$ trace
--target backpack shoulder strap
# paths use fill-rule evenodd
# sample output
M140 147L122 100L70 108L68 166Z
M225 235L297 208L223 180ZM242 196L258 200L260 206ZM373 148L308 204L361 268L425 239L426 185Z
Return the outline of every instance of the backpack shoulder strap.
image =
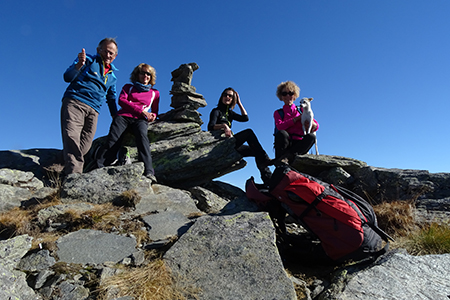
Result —
M284 113L283 108L278 109L277 111L279 114L282 120L284 119Z

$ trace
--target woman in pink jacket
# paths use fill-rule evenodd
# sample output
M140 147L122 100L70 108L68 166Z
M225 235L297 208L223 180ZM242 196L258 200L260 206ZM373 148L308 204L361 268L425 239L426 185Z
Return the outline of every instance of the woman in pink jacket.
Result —
M303 130L301 122L301 112L294 102L300 96L300 89L293 81L286 81L278 85L276 94L279 99L284 102L283 108L274 112L274 116L276 129L275 140L274 146L276 159L280 160L284 158L292 159L294 154L306 154L315 142L315 136L311 133L303 136ZM312 126L312 132L317 131L319 126L317 121L315 119Z
M148 136L148 124L156 120L158 113L160 96L159 91L153 88L156 81L156 73L154 68L147 64L142 63L135 67L131 74L130 79L132 83L124 85L119 97L119 104L121 108L118 112L111 125L110 130L105 143L100 150L97 156L97 167L102 167L110 165L116 158L116 148L114 146L126 129L131 128L134 134L140 160L144 162L145 170L143 174L154 182L156 182L152 161Z

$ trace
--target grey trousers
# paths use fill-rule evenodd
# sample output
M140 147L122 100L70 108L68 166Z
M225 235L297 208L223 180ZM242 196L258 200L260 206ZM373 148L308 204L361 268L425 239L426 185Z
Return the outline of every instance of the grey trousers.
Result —
M64 98L62 103L61 112L61 128L63 147L64 165L64 173L67 175L74 173L83 173L84 156L89 151L96 132L98 116L98 112L88 105L79 101L74 99Z

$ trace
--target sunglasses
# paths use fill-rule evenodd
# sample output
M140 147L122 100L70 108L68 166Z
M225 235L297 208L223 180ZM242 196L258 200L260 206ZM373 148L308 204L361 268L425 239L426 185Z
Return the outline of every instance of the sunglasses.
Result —
M281 95L284 96L288 96L286 95L293 96L295 93L291 91L289 92L282 92Z
M232 98L233 96L233 94L224 94L224 97L228 97Z
M140 71L140 75L146 75L150 77L153 75L149 72L144 71Z

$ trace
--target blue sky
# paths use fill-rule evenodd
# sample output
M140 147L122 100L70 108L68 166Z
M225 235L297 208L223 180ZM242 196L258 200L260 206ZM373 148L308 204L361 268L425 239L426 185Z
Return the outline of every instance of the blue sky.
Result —
M320 126L317 136L320 153L355 158L377 167L428 170L433 173L450 171L448 125L447 121L450 104L450 38L450 1L384 0L370 1L342 0L248 1L244 0L158 1L30 1L17 0L0 2L1 59L0 84L2 107L0 114L0 150L40 148L62 148L59 119L62 94L67 86L61 76L82 48L93 55L99 41L105 37L116 37L119 45L119 54L114 63L118 69L118 90L128 81L132 69L142 61L154 66L157 72L156 88L161 92L160 113L170 110L171 72L183 63L196 62L200 67L194 74L192 84L206 99L208 106L199 110L205 123L202 127L205 131L210 110L214 108L223 89L230 86L238 91L250 117L250 122L232 124L234 133L250 127L254 130L269 155L273 158L273 112L283 105L275 95L276 86L283 81L292 80L301 87L301 97L313 97L312 106ZM241 187L249 176L260 177L252 159L248 159L247 167L219 179ZM107 135L111 121L106 104L103 104L96 137Z

